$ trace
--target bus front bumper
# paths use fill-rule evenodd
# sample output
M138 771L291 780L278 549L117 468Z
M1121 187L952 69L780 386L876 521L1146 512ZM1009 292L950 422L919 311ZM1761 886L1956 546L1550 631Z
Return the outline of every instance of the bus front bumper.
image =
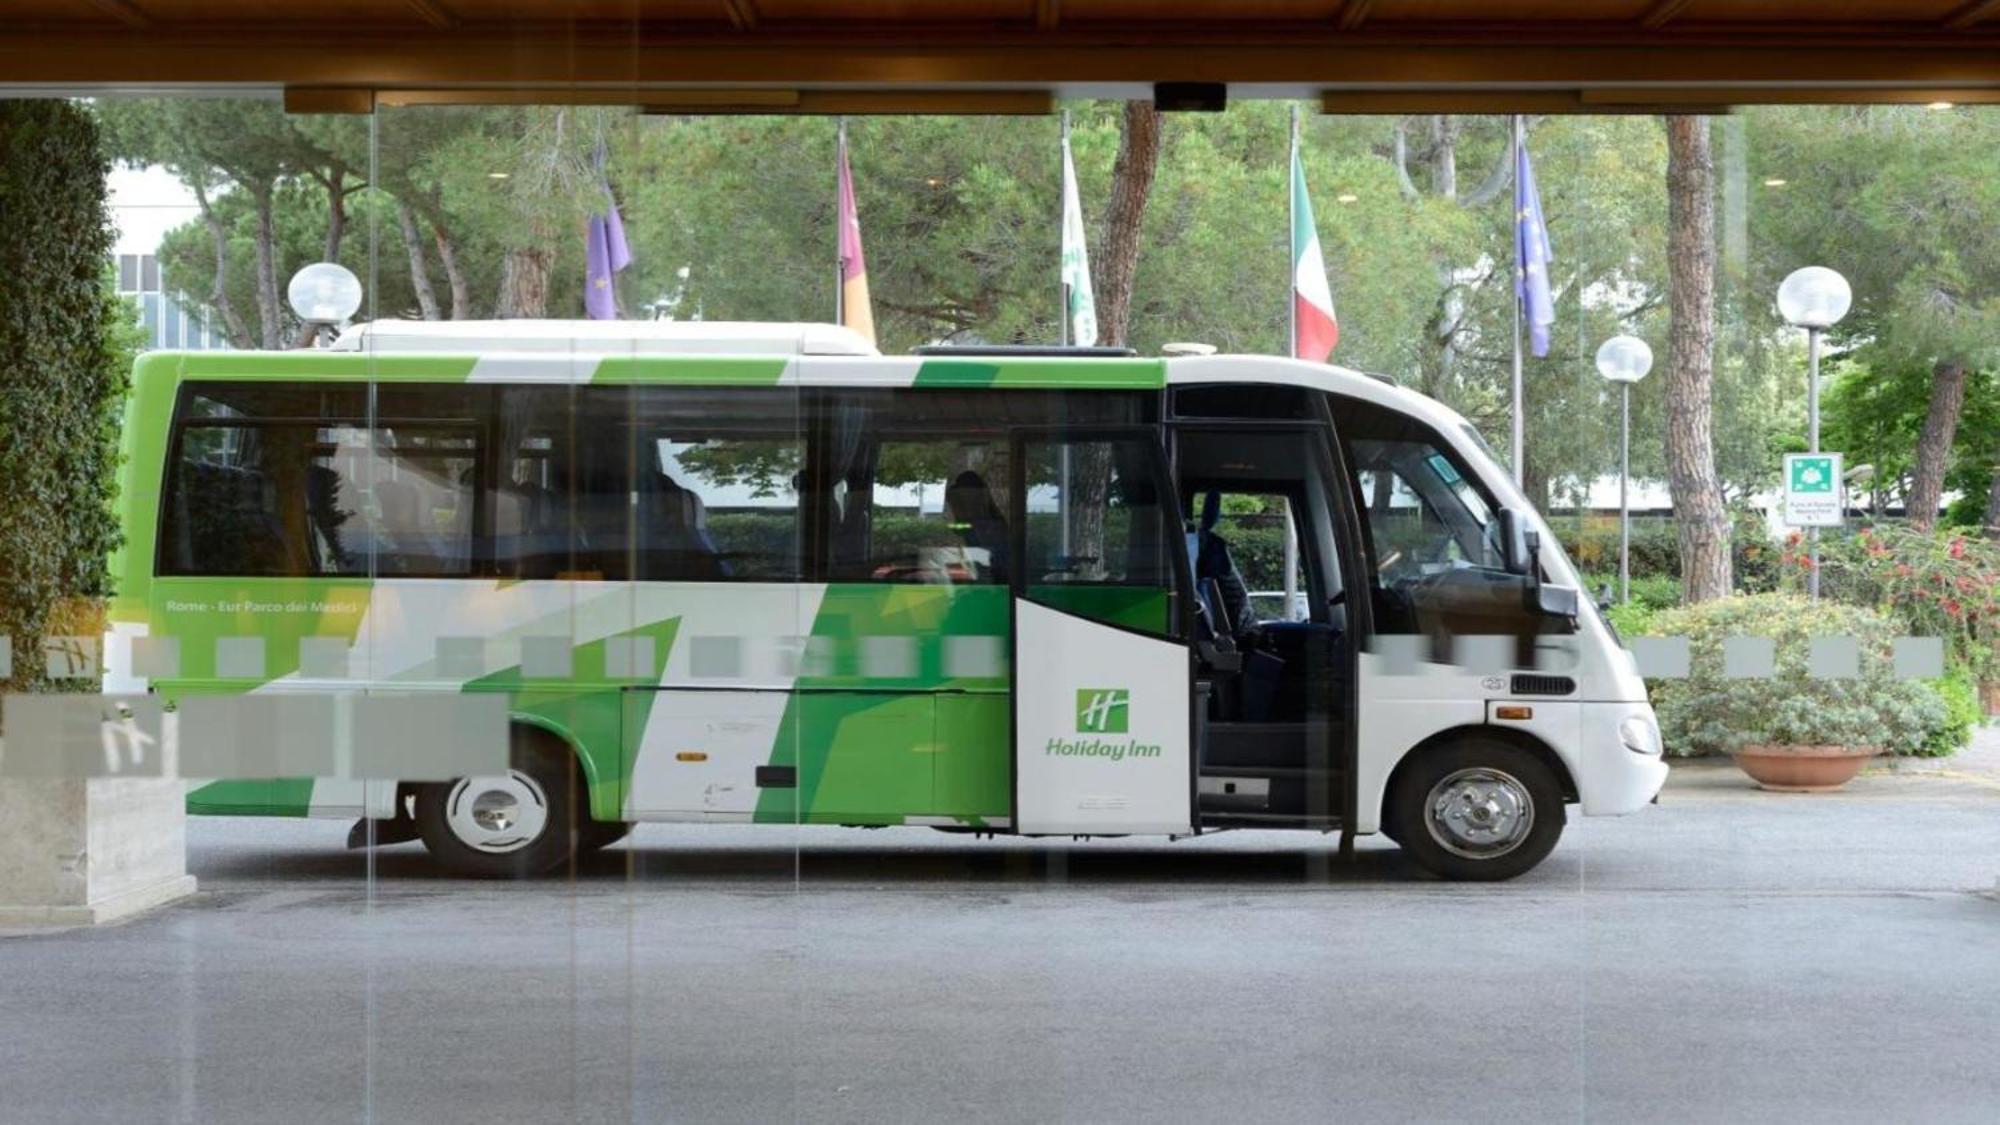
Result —
M1669 771L1662 752L1657 723L1650 706L1644 702L1588 703L1582 704L1580 743L1582 761L1569 764L1579 797L1579 811L1586 816L1613 816L1630 814L1653 802L1665 784ZM1634 742L1647 746L1646 750L1634 750Z

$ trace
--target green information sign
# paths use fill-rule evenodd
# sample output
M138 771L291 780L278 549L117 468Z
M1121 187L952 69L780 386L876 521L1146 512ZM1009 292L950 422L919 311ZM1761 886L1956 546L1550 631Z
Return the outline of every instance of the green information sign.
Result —
M1842 453L1811 453L1785 455L1784 523L1794 527L1838 526L1843 522L1842 483Z

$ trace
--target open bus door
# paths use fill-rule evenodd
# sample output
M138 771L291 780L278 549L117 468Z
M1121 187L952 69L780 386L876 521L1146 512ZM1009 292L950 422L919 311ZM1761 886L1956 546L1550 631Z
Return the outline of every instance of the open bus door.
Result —
M1156 430L1132 429L1016 436L1010 504L1012 531L1014 826L1022 834L1189 834L1195 829L1193 663L1185 627L1189 574L1184 541Z

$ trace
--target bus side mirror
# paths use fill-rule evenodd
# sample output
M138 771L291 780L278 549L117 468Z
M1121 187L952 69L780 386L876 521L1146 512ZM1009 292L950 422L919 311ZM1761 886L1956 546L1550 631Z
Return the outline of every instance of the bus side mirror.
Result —
M1527 576L1538 575L1539 569L1535 562L1538 552L1531 539L1539 537L1526 530L1526 524L1520 513L1514 509L1504 507L1499 514L1499 526L1504 568L1508 573Z
M1537 612L1545 616L1573 619L1579 615L1580 593L1575 587L1541 583L1537 583L1528 592L1528 601Z

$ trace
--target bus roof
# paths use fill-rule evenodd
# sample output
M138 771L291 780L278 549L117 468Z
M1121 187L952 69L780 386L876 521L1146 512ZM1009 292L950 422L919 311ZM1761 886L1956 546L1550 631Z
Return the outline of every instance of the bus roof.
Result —
M1464 418L1430 397L1349 368L1267 355L1152 357L1089 355L960 355L884 356L861 335L843 326L821 323L544 320L456 321L380 320L350 327L329 348L282 351L153 352L140 356L140 369L169 364L178 378L279 379L306 377L374 378L393 381L676 383L691 385L782 385L1146 389L1181 383L1242 381L1295 385L1349 395L1456 429Z
M390 319L359 324L343 332L330 351L406 354L488 352L618 355L714 355L718 354L878 356L877 349L854 330L833 324L758 322L548 320L431 321Z

